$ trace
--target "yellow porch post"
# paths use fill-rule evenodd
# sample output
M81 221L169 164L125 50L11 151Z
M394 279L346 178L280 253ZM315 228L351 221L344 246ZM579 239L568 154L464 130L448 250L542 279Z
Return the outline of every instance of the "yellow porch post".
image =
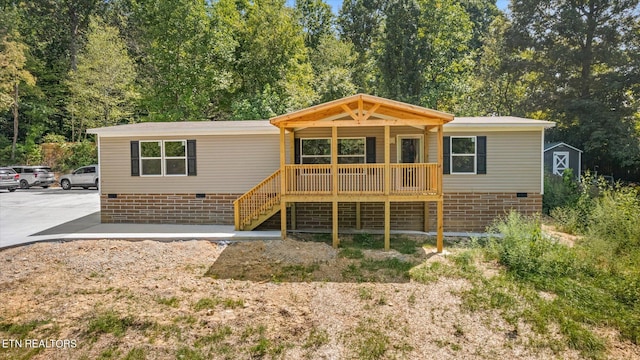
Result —
M280 131L280 159L281 193L280 211L281 215L281 237L283 240L286 239L287 226L286 221L287 221L286 208L286 174L285 170L286 158L285 135L285 128L281 126Z
M337 199L338 193L338 138L338 128L335 126L332 127L331 150L331 157L332 189L332 239L333 239L332 243L334 248L337 248L339 245L338 230L338 203Z
M423 161L425 163L429 163L428 138L429 134L429 130L428 126L425 126L424 138L423 145L424 146ZM429 201L424 201L424 219L423 232L429 232ZM428 172L426 173L425 180L428 184L430 178Z
M289 148L290 152L289 161L290 164L295 164L295 134L293 130L290 133L289 142L290 140ZM291 223L291 228L292 230L296 230L297 225L296 216L296 204L297 203L293 202L290 207Z
M438 137L437 135L438 142L438 185L437 214L437 252L440 253L443 251L443 183L442 185L443 177L443 125L438 125Z
M384 129L384 175L385 173L384 182L385 203L384 218L384 243L385 251L388 251L390 248L390 202L389 198L391 182L390 165L390 126L385 124Z

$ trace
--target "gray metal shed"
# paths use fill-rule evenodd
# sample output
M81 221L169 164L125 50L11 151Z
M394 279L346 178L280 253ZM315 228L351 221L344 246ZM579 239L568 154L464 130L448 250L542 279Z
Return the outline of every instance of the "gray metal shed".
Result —
M574 176L579 177L581 173L581 156L583 151L563 142L545 143L544 150L544 167L546 172L561 176L566 168L572 168Z

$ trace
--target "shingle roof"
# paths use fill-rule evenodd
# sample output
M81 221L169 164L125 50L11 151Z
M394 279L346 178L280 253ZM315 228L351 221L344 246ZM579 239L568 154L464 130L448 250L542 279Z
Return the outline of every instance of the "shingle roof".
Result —
M192 135L231 135L254 134L279 134L279 129L267 120L246 120L242 121L205 121L183 122L147 122L88 129L88 133L106 137L143 136ZM518 131L547 128L554 126L554 122L514 117L456 117L454 120L444 125L445 131L473 131L484 130L489 131L499 129L505 131L511 130Z

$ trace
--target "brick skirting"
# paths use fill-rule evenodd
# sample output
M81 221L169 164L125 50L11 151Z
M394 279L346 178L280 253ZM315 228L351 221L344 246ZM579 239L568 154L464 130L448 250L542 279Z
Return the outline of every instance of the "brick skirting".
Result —
M177 224L199 224L234 225L233 201L243 194L206 194L198 195L193 193L186 194L101 194L101 222L106 223L154 223Z
M542 212L542 195L528 193L526 197L517 197L517 193L446 193L444 197L444 232L484 232L487 226L491 225L494 220L508 213L512 209L526 215L532 215ZM296 208L296 229L325 230L331 230L332 203L297 203ZM424 222L424 205L420 202L392 202L390 206L391 214L391 230L415 230L422 231ZM361 203L361 229L371 229L380 230L384 228L384 203ZM356 203L339 203L338 211L339 221L339 229L354 229L356 220ZM279 211L257 229L280 229L280 216ZM436 203L429 203L429 231L436 231ZM288 208L287 222L290 229L292 219Z
M242 194L204 194L202 198L192 194L101 194L101 218L103 223L160 223L183 224L209 224L234 225L233 201ZM531 215L542 212L542 195L529 193L526 197L517 197L517 193L446 193L444 197L444 231L465 231L474 232L483 231L497 218L513 209L527 215ZM391 228L395 230L423 230L424 216L424 207L422 202L391 202ZM297 203L296 208L297 229L331 229L331 203ZM384 229L384 203L361 203L361 224L363 229ZM339 203L339 229L354 229L356 222L356 203ZM280 216L279 212L257 228L259 229L280 229ZM429 231L435 231L436 223L436 203L429 203ZM290 229L291 214L288 209L288 225Z

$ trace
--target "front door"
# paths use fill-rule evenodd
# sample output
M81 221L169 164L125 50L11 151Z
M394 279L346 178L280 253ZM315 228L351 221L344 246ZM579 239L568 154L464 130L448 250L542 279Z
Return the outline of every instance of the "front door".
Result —
M422 137L413 135L413 136L406 135L408 136L398 136L398 155L397 159L399 163L406 164L418 163L422 162ZM418 182L418 175L415 168L409 166L401 168L400 173L396 175L402 178L396 180L400 186L404 188L414 188L421 185Z

